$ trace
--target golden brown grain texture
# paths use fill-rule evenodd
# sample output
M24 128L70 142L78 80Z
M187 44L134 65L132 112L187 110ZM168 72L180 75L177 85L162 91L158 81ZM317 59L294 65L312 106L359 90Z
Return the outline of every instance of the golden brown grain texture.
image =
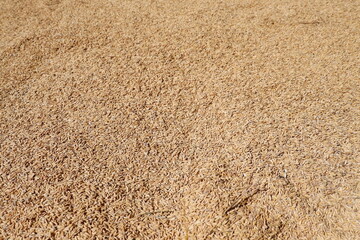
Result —
M0 0L0 239L326 239L360 239L360 11L360 0L273 0L229 0L171 1L149 0Z

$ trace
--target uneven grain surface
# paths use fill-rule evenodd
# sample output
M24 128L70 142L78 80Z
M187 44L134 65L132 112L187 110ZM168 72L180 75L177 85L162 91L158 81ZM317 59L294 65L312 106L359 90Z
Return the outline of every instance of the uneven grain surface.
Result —
M360 166L360 0L269 1L259 0L196 1L120 0L0 0L0 239L337 239L360 239Z

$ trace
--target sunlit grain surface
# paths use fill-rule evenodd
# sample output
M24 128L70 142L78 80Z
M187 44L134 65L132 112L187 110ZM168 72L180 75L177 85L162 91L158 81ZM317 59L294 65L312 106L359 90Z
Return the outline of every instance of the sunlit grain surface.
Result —
M359 239L360 219L359 159L360 155L360 1L261 1L151 1L85 0L81 1L59 0L0 0L0 239L293 239Z

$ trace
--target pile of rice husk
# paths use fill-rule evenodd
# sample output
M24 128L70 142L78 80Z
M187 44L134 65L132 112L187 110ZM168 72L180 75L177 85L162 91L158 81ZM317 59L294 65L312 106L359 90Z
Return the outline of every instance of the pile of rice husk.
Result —
M360 1L292 0L281 1L213 0L186 1L174 0L1 0L0 25L0 239L292 239L360 239Z

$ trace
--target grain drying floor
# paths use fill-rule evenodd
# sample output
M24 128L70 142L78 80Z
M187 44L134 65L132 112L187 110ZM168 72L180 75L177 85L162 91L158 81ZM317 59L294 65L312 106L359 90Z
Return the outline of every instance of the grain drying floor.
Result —
M242 0L206 1L44 0L0 0L0 239L281 239L360 239L360 166L360 1L291 0L285 1Z

